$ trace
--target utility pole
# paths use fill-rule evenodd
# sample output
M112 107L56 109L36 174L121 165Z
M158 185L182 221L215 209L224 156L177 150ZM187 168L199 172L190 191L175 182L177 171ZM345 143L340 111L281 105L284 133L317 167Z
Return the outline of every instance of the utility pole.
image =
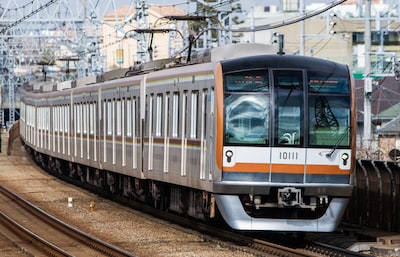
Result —
M304 55L305 53L305 20L301 20L300 25L300 55ZM300 10L301 16L304 16L305 12L305 2L304 0L300 0Z
M365 60L364 83L364 117L363 140L363 145L364 149L369 150L371 142L371 97L372 89L371 66L371 18L370 20L371 12L371 0L365 0L365 30L364 34L365 48Z

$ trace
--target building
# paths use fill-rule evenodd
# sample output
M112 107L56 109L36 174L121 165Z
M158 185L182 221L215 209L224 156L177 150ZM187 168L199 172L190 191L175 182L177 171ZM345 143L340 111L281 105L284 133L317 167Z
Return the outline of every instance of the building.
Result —
M185 21L171 21L163 17L169 16L179 16L186 15L185 11L175 6L164 6L148 5L148 8L142 12L137 12L136 9L128 10L127 6L119 8L117 13L120 17L125 17L126 21L125 25L117 28L119 25L115 24L114 12L105 16L102 28L103 40L101 44L101 55L106 57L106 70L112 70L118 68L127 68L136 63L150 60L168 58L178 54L183 47L184 43L184 36L181 31L187 30ZM137 19L137 15L142 15L141 19ZM153 28L155 32L151 33ZM144 23L137 22L139 20Z

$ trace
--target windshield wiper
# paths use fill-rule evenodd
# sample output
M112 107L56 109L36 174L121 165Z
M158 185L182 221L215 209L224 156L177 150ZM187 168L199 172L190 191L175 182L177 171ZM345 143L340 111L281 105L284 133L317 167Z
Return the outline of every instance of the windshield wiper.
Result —
M334 146L326 155L326 157L331 157L338 147L339 145L343 140L348 133L349 132L350 126L349 126L346 128L347 132L347 133L343 133L340 138L339 138Z

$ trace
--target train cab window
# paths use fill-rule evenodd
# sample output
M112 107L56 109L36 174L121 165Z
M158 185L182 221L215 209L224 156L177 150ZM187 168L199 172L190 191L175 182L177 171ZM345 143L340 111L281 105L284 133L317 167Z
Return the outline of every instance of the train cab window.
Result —
M268 70L253 70L251 71L244 71L226 74L224 77L224 88L225 92L224 97L225 123L225 143L235 145L264 145L268 144L269 124L270 100L268 80Z
M350 146L350 91L348 74L327 73L316 71L308 71L308 80L309 94L308 98L309 122L309 142L310 146L328 146L332 147L345 146Z
M303 92L304 92L302 71L294 70L275 70L273 73L276 102L275 127L276 125L274 140L275 145L283 146L288 145L288 146L301 145L303 144L303 112L304 109L303 104Z

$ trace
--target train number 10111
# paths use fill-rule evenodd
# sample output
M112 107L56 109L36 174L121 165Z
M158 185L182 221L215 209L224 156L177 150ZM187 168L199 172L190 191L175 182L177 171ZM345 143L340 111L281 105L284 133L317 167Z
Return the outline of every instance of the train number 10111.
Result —
M284 160L298 160L298 152L280 152L279 155L279 159Z

